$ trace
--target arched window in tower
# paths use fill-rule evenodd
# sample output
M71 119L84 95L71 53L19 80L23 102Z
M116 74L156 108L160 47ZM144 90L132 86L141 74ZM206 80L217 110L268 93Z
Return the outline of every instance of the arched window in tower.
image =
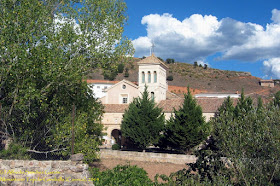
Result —
M142 71L142 83L145 83L145 73L146 72Z
M148 71L148 83L151 83L151 73L152 72Z
M157 73L158 72L154 71L154 83L157 83Z
M151 98L154 102L155 97L154 92L151 92Z

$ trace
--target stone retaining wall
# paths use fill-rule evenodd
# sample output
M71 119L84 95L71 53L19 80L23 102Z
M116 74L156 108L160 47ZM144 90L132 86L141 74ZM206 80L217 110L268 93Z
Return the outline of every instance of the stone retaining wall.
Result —
M88 165L84 164L80 161L55 161L19 160L0 160L0 185L23 186L43 186L50 185L54 186L59 185L70 185L85 186L89 186L93 185L93 180L99 178L91 178L88 169Z
M196 158L197 159L194 155L173 154L162 153L144 152L121 151L117 150L103 149L101 149L100 159L101 158L117 158L130 161L142 161L157 162L170 163L179 164L192 163L196 162Z

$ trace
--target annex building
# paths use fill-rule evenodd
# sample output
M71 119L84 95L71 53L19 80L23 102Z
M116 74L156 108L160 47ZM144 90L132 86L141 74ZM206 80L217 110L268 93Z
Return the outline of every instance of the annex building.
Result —
M93 91L96 97L101 100L102 103L105 107L105 112L103 116L102 123L105 127L107 135L104 139L107 140L106 144L111 144L120 140L120 128L123 115L129 104L144 91L145 85L146 85L151 99L153 99L163 110L166 119L169 119L174 109L178 109L183 103L184 99L168 91L168 85L166 79L168 66L160 60L153 54L152 55L138 62L138 82L131 82L125 79L121 81L88 80L87 82ZM216 94L206 95L201 94L195 98L198 104L202 107L203 115L207 121L214 116L220 106L223 102L225 97L230 96L236 99L239 95Z

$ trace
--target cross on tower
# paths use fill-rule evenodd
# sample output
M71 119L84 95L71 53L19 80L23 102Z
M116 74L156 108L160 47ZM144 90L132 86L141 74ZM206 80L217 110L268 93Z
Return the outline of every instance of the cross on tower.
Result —
M151 56L154 52L155 45L153 41L152 43L151 50L150 49L150 54Z

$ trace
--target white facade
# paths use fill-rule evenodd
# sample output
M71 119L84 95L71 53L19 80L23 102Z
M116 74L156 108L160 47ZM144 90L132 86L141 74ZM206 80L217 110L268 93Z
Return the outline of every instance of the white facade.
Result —
M106 92L105 90L109 88L115 84L101 83L92 83L88 84L88 85L93 92L95 98L101 98L105 96L106 96Z

